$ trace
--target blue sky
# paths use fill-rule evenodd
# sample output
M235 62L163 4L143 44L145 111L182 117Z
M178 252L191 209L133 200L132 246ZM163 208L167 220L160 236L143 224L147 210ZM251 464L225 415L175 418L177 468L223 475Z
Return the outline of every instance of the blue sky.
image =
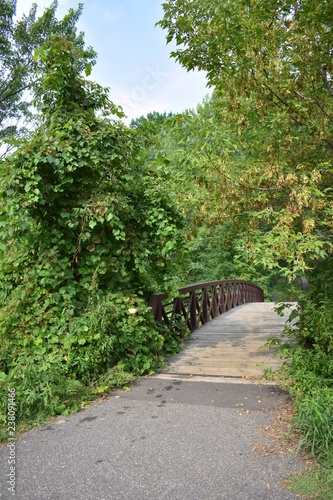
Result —
M97 63L90 78L102 85L110 88L110 97L117 104L122 105L129 119L144 115L151 111L168 112L180 112L189 108L194 108L209 93L204 74L197 72L188 72L172 59L170 59L171 45L166 45L165 38L166 33L160 27L155 27L155 23L163 17L162 0L83 0L84 8L78 27L85 32L86 45L91 45L98 53ZM59 0L58 17L62 17L72 7L77 7L79 1L69 0ZM32 4L31 0L17 0L17 13L19 17L28 12ZM52 0L36 0L40 14Z

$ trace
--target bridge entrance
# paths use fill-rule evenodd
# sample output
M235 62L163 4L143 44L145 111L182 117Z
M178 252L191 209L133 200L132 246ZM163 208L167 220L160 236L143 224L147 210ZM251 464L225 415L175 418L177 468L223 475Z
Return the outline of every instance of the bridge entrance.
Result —
M278 368L282 362L274 352L274 348L268 351L260 349L266 342L268 337L279 337L282 332L288 318L288 311L282 318L272 309L277 305L273 302L254 302L241 305L215 318L194 331L190 339L186 341L185 347L175 356L168 358L166 369L161 373L167 376L177 376L234 377L246 381L257 380L262 374L265 367Z

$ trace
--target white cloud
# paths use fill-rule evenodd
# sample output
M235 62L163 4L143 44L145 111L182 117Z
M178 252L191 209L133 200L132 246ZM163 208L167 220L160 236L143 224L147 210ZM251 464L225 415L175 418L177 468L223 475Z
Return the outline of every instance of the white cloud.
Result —
M110 87L110 97L115 104L121 105L130 119L155 111L164 112L180 112L189 108L195 108L209 91L205 86L205 78L203 73L187 71L168 56L173 48L171 44L166 47L164 32L159 28L154 28L154 24L163 14L160 0L100 0L85 0L83 12L77 27L84 31L87 45L91 45L98 53L97 63L93 70L91 78L104 87ZM80 0L59 0L57 18L63 17L71 7L76 8ZM32 0L18 0L17 4L19 17L23 12L28 13L32 4ZM51 0L37 0L39 6L38 15L51 4Z
M111 100L117 104L122 106L129 120L153 111L164 112L181 112L187 109L193 109L203 99L205 95L211 93L207 87L205 90L205 78L204 74L198 72L190 74L186 73L180 68L175 67L174 71L157 73L157 80L146 80L143 78L131 87L127 86L111 85L110 94ZM148 69L146 76L150 74ZM154 71L150 72L154 75ZM148 85L144 84L148 81Z

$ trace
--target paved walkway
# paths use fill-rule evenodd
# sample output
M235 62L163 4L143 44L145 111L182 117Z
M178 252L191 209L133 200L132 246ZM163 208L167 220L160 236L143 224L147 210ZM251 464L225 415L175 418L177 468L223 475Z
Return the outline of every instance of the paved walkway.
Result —
M55 419L40 428L25 434L16 442L17 474L15 499L24 500L114 500L179 500L290 500L298 498L283 488L283 481L289 473L302 469L304 465L289 452L279 449L274 439L264 435L261 430L269 427L271 419L281 405L288 405L288 396L275 387L247 382L240 378L204 377L193 379L189 375L171 375L177 364L169 366L169 373L138 379L130 392L120 391L74 415ZM1 498L8 499L14 496L8 489L9 458L10 450L5 444L0 450Z

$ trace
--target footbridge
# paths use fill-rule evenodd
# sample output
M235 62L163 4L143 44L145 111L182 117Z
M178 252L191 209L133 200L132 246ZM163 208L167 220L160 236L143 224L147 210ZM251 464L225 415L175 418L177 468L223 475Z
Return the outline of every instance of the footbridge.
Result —
M275 302L265 302L263 290L256 285L242 280L222 280L191 285L179 289L176 297L171 299L165 294L156 294L151 297L150 303L156 321L166 328L170 327L177 328L185 339L185 347L175 356L169 358L165 369L160 376L165 378L172 377L222 377L239 381L256 381L266 368L277 369L282 362L272 348L268 350L263 347L269 337L279 337L283 332L288 316L280 316L275 312Z

